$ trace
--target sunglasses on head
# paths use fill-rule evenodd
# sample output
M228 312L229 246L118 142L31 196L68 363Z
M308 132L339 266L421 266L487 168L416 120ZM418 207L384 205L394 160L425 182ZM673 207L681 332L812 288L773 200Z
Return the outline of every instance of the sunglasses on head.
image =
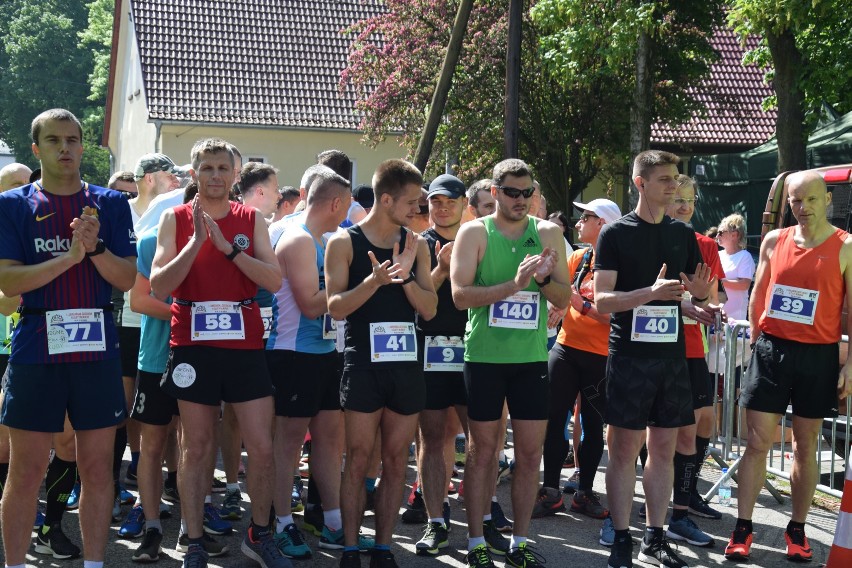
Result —
M495 187L500 190L508 197L514 199L522 196L526 199L530 198L534 194L535 188L531 187L526 189L521 189L497 185Z

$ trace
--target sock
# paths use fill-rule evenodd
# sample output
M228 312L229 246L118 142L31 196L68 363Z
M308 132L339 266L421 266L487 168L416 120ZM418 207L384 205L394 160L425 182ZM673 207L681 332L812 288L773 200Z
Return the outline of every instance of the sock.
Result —
M236 491L240 491L240 488L239 483L226 483L226 491L231 492Z
M614 542L627 542L630 540L629 529L625 529L623 530L615 530L615 537Z
M674 468L673 501L675 505L688 506L690 498L690 491L692 487L692 479L694 474L696 454L687 455L676 452L674 458Z
M103 568L105 562L101 561L94 561L84 560L84 568Z
M496 494L492 496L491 501L493 503L497 503L497 498Z
M205 497L204 502L205 506L207 504L212 504L212 498L210 494L208 494Z
M444 499L444 503L449 504L449 497L445 497Z
M160 519L158 518L154 520L149 520L146 518L145 522L145 526L146 530L155 529L162 534L162 528Z
M442 525L444 524L444 520L443 517L438 517L436 518L429 518L428 521L430 523L437 523Z
M365 485L367 492L370 492L375 491L376 487L376 482L377 478L365 478Z
M661 539L663 536L663 531L662 527L652 527L648 526L650 527L646 527L644 538L644 543L648 544L655 539Z
M265 526L260 526L252 521L250 525L251 535L251 540L256 541L261 537L267 535L270 531L269 525Z
M696 464L692 482L691 493L695 493L697 490L697 483L700 473L702 467L706 458L709 445L711 439L698 436L696 436L696 456L695 454Z
M673 508L671 519L671 523L672 522L679 520L688 516L688 509L681 509Z
M127 431L125 426L116 429L114 444L113 467L113 477L116 482L120 479L120 473L124 452L127 445Z
M338 508L333 510L324 511L324 524L334 531L342 530L342 521L341 510Z
M131 451L131 463L129 467L132 471L136 471L138 466L138 462L140 453L139 451Z
M517 536L513 535L511 538L510 550L517 550L520 546L520 544L526 543L528 537L522 536Z
M483 523L486 523L491 521L492 520L492 516L490 513L483 515Z
M164 483L166 487L173 488L177 488L177 471L168 471L166 478Z
M748 519L737 518L736 527L735 525L735 530L745 530L750 533L753 532L752 520Z
M468 551L472 551L475 548L480 545L484 545L486 544L484 536L482 537L469 537Z
M805 523L795 522L791 520L788 524L787 527L786 532L791 535L793 531L797 529L804 531L805 525Z
M45 479L46 493L45 526L51 526L60 522L64 513L68 499L76 481L77 473L77 466L76 461L64 461L54 455L48 467Z
M6 484L9 468L9 462L0 463L0 498L2 498L3 490Z
M276 532L283 532L284 528L289 525L294 523L292 514L288 515L282 516L276 516Z
M18 565L6 565L6 568L26 568L26 566L25 564L22 564Z
M313 477L314 476L309 476L308 480L307 505L317 505L321 503L321 496L317 485Z
M180 522L180 533L178 533L182 535L184 534L188 534L188 531L185 519L181 517Z

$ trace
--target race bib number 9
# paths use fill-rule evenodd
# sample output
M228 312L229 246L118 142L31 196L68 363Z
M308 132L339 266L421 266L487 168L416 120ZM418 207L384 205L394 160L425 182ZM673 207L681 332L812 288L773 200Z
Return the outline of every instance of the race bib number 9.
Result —
M630 340L638 342L649 342L672 343L678 340L678 327L679 319L677 306L654 306L644 305L633 309L633 326Z
M414 324L407 322L382 322L378 323L370 323L370 332L371 362L400 362L417 361L417 344Z
M273 323L273 311L272 307L261 307L260 310L261 319L264 327L263 339L267 339L270 335L271 330Z
M462 372L463 368L464 354L464 343L462 338L457 336L426 336L424 344L424 371L437 371Z
M538 329L539 322L540 292L520 291L489 306L489 327L497 327L519 329Z
M245 333L242 309L239 303L223 301L194 302L191 309L191 341L228 340L238 340L245 339Z
M813 325L819 295L818 291L776 284L772 288L770 303L766 316L796 323L801 323L809 325Z
M102 309L70 309L64 310L49 311L45 312L48 349L50 355L79 352L101 352L105 350L104 314Z

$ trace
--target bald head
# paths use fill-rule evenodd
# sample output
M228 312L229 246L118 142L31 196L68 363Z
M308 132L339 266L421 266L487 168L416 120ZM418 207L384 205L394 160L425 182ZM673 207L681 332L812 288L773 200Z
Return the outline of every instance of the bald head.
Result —
M0 192L26 185L29 183L29 178L32 172L30 168L23 164L17 163L11 163L0 169Z
M795 190L812 187L818 188L825 192L827 191L827 187L823 178L820 174L814 171L800 171L790 174L785 181L785 185L789 196Z
M827 209L831 202L831 194L827 192L827 187L821 175L811 171L795 172L785 179L785 185L789 207L801 228L808 227L812 230L819 231L827 221Z

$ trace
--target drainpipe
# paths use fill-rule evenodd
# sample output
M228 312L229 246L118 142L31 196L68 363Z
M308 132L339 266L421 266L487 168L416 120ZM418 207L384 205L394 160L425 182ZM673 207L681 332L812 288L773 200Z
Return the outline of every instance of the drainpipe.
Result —
M158 120L155 120L154 123L156 131L155 138L154 149L154 153L161 153L161 135L162 121Z

